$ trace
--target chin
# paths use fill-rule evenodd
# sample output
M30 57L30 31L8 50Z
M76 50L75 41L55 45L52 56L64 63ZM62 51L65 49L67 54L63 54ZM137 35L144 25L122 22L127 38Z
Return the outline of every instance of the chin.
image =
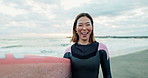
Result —
M89 38L80 38L84 41L90 40L89 39Z

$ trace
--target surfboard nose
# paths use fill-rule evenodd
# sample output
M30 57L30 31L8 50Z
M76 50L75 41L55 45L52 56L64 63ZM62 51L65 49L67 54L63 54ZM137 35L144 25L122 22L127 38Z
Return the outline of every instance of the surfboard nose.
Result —
M16 59L14 58L19 59L24 58L24 55L22 54L0 54L0 59Z
M14 58L13 54L1 54L0 57L0 59L14 59Z

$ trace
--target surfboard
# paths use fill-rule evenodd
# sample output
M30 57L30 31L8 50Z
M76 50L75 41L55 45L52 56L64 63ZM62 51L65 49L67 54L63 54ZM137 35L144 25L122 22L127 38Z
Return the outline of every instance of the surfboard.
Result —
M53 57L47 56L31 55L25 55L22 57L16 57L12 54L6 54L5 57L0 58L0 78L70 78L71 74L70 60L65 58Z

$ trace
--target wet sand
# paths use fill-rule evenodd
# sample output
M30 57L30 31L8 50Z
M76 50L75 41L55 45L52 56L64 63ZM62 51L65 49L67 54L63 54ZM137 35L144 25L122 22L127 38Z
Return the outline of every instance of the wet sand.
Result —
M125 55L114 57L111 58L111 65L112 77L115 78L147 78L148 76L148 48L147 50L139 51L141 52L136 52L131 54Z

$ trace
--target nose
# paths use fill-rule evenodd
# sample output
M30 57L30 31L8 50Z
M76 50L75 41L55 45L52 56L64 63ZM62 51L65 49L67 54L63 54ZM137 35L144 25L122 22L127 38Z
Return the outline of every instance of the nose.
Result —
M87 29L86 26L82 26L84 27L81 29L86 30Z

